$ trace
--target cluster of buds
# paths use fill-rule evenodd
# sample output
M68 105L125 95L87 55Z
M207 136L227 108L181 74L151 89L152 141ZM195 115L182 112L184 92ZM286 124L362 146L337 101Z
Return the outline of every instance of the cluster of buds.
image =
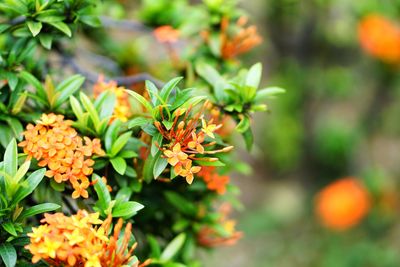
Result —
M192 184L195 174L201 171L201 166L194 166L193 162L206 161L211 162L219 160L217 158L207 156L222 152L227 152L233 149L233 146L224 147L224 148L216 150L209 150L208 148L216 145L214 132L223 126L221 124L214 124L212 119L207 122L204 117L203 112L210 103L206 102L201 110L192 116L192 109L178 109L175 113L175 118L170 128L168 129L159 122L157 120L154 124L165 140L167 140L161 149L168 162L173 168L175 174L186 178L187 183Z
M382 16L376 14L372 14L364 18L359 24L358 28L359 38L362 48L369 54L387 63L394 64L400 63L400 26L392 21Z
M106 91L112 91L116 96L116 104L114 108L113 118L120 119L122 122L126 122L132 114L131 113L131 107L128 94L125 88L118 86L115 81L104 82L104 78L100 77L98 81L93 88L94 98L98 97L102 93Z
M240 17L236 23L236 27L240 29L234 36L230 36L228 32L229 24L230 23L228 18L224 17L221 22L221 31L220 35L221 45L221 54L224 59L230 59L247 52L262 42L262 38L260 36L257 32L257 28L254 25L246 27L248 21L247 17Z
M216 193L221 195L225 194L226 190L226 186L229 182L229 176L224 175L220 175L216 172L216 168L212 166L204 166L198 174L199 177L203 178L204 182L206 183L207 189L211 191L215 191Z
M219 208L220 216L218 223L221 225L225 232L224 234L217 232L214 228L207 226L202 228L199 232L197 236L197 241L201 246L208 247L213 247L227 245L234 245L243 235L243 233L235 230L236 221L228 218L228 216L231 212L231 206L228 204L224 204Z
M102 156L106 153L101 149L101 143L99 139L91 139L87 137L80 137L75 129L71 127L72 121L64 120L64 116L51 113L42 115L40 120L37 121L36 125L28 124L25 132L23 132L24 140L18 144L23 148L28 160L35 158L38 162L39 166L48 168L45 175L50 178L53 178L55 182L60 183L67 181L71 184L74 189L71 197L75 198L83 197L88 199L88 194L87 189L90 184L88 176L92 174L94 161L90 158L94 155Z
M48 263L52 266L112 267L127 266L137 267L149 264L151 262L147 261L140 265L133 253L136 243L128 250L129 242L131 235L132 224L128 223L125 229L124 234L121 238L119 236L124 222L120 218L114 229L114 234L109 236L112 219L110 215L105 221L100 220L98 212L90 214L83 210L79 210L77 214L69 217L61 213L49 214L45 214L45 218L41 220L42 224L38 227L33 227L32 232L27 234L30 238L30 242L25 248L29 250L32 255L32 262L35 263L42 260Z

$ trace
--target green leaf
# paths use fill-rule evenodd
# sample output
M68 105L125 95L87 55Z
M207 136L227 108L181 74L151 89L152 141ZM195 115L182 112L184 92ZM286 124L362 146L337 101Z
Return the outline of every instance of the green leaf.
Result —
M177 77L171 80L167 83L164 86L161 90L160 95L162 99L166 102L168 101L168 98L172 91L176 86L183 78L184 77Z
M42 24L43 23L39 22L28 21L27 23L28 27L31 32L33 36L33 37L37 36L40 32L42 28Z
M122 151L119 153L118 154L119 157L126 158L130 158L137 157L138 155L135 151L129 150L125 150L123 151Z
M15 184L19 183L19 182L25 175L29 169L30 165L30 161L25 161L19 168L14 177L12 182Z
M118 192L115 198L118 202L125 202L129 201L130 198L132 194L132 190L131 189L127 187L122 187Z
M32 193L39 184L43 178L46 171L46 169L44 168L40 168L42 169L37 170L30 175L28 177L20 186L16 193L15 194L11 203L12 205L18 203L27 196Z
M8 117L6 120L7 123L10 127L13 132L15 138L20 139L22 133L24 129L21 123L18 119L12 117Z
M43 47L44 47L49 50L51 50L53 38L51 35L45 35L41 34L39 37L39 40Z
M80 99L82 103L85 108L89 113L91 119L96 128L99 124L100 126L100 119L98 114L93 104L86 94L85 95L82 91L80 94Z
M165 169L166 168L168 163L166 159L160 156L160 158L159 156L155 162L153 170L154 179L157 179L160 175Z
M101 119L105 119L109 120L110 116L113 114L116 103L116 94L110 91L105 91L96 99L95 104L95 108L99 111Z
M86 79L83 76L79 75L73 75L59 84L56 88L57 96L54 106L54 108L56 108L63 104L67 99L80 89Z
M128 131L120 136L118 138L114 143L111 148L111 157L112 157L118 154L121 150L127 143L132 134L132 131Z
M14 74L16 73L10 72L5 72L4 74L12 91L15 90L16 87L18 83L18 79L17 75Z
M240 120L239 124L236 126L236 130L240 133L244 133L246 131L250 128L250 118L247 116L243 116Z
M161 150L158 148L162 146L163 137L162 134L158 132L157 134L153 136L152 140L151 151L151 155L154 156L159 151Z
M18 235L15 228L13 223L11 222L3 222L1 225L4 230L10 234L14 236L18 236Z
M0 244L0 255L6 267L12 267L16 266L17 254L15 248L8 242L4 242L6 243Z
M36 77L35 77L30 73L25 71L21 71L19 74L19 76L29 84L33 86L36 90L36 91L40 98L44 100L47 99L45 90L43 86Z
M111 197L110 193L107 188L100 176L93 174L92 177L92 181L98 181L94 184L94 188L98 197L98 200L96 204L103 212L104 214L108 208L109 204L111 201Z
M262 64L260 63L256 63L250 68L247 74L246 79L245 85L250 87L257 88L258 88L259 85L261 80L262 72Z
M178 253L182 247L186 239L186 237L185 233L181 233L172 240L163 251L160 257L160 260L167 261L169 261L173 259L175 255L179 254Z
M53 211L60 208L62 206L52 203L42 203L44 204L39 204L29 208L25 210L19 215L17 219L20 221L26 218L28 218L35 215L40 214L51 211Z
M108 128L105 135L105 148L107 152L107 153L111 153L111 149L113 145L114 144L121 126L121 121L117 119L115 120L114 120Z
M175 122L171 122L169 121L163 120L162 123L166 128L168 130L170 130L172 127L174 123Z
M18 114L22 109L25 104L26 100L28 96L28 92L26 91L20 95L15 103L12 108L11 113L14 115Z
M132 119L127 123L129 129L136 127L141 127L147 124L152 122L154 120L150 119L141 117L137 117Z
M143 179L147 182L149 183L150 182L154 179L153 171L156 159L159 157L160 157L161 151L159 151L154 157L150 154L146 160L143 167Z
M161 250L157 240L154 236L150 235L148 235L147 238L148 243L150 247L150 252L151 250L150 257L153 258L159 258L161 254Z
M95 16L89 15L85 15L83 16L79 16L79 20L83 22L83 23L92 27L100 27L102 24L99 18Z
M286 92L285 89L278 87L269 87L267 88L261 89L257 91L254 101L254 102L259 103L268 99L274 98L276 95L281 94Z
M127 201L129 202L120 202L115 205L112 211L112 216L115 217L121 217L119 218L127 219L133 216L140 210L144 208L145 207L141 204L137 202L131 201Z
M64 22L58 21L60 22L45 22L51 25L59 30L69 37L73 36L72 35L72 33L70 29L67 24L64 23Z
M178 210L184 214L188 216L195 216L197 213L197 209L195 205L190 201L178 194L172 191L166 191L164 194L169 203L175 207Z
M78 120L82 122L84 121L84 113L81 106L79 102L74 96L70 96L70 104L73 111Z
M161 97L158 94L158 88L150 81L146 80L145 82L145 86L147 91L149 94L151 101L154 106L158 105L160 102L159 98Z
M110 159L110 161L113 167L120 175L124 175L126 170L127 165L125 160L121 157L117 157Z
M130 90L125 90L138 101L146 108L149 113L152 113L153 111L153 109L150 103L142 96L134 91Z
M249 127L246 131L242 133L243 138L244 138L247 150L251 151L252 147L254 140L253 134L251 128Z
M204 62L200 62L196 64L195 69L198 74L211 85L215 84L222 80L223 79L221 75L220 75L216 69Z
M0 34L4 32L12 26L5 24L0 24Z
M5 152L4 157L4 165L3 167L5 172L12 177L16 176L17 171L18 161L18 156L16 140L12 139L10 143L8 145Z

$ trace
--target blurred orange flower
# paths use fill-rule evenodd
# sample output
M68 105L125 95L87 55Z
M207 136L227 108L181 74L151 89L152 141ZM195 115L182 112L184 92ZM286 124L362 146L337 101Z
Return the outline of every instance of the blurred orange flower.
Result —
M348 177L335 181L327 186L318 193L315 199L315 211L322 224L329 228L337 230L345 230L356 225L365 217L371 206L369 194L361 182L352 177Z
M35 157L40 167L47 167L46 176L50 178L54 178L55 182L60 183L65 181L69 181L75 190L72 195L73 199L81 197L88 198L88 194L87 189L90 184L88 176L92 174L94 162L90 157L95 154L101 156L106 153L101 149L101 144L99 139L92 140L87 137L81 138L78 134L75 129L71 127L73 121L64 120L64 116L51 113L42 115L40 120L38 120L36 125L28 124L25 132L23 132L24 140L18 144L23 148L28 160Z
M358 32L359 40L363 49L369 54L380 59L385 62L393 64L396 63L400 63L400 27L392 21L380 15L376 14L372 14L367 16L359 23L358 28Z
M197 238L197 242L202 246L206 247L227 246L234 245L243 235L243 233L235 230L236 224L236 220L228 219L229 213L230 215L232 209L229 204L223 203L219 209L220 215L218 222L220 224L220 228L224 230L225 234L222 234L213 228L208 226L203 227L199 232Z
M246 27L248 20L245 16L238 19L235 26L239 29L236 35L232 35L228 34L229 20L226 16L221 22L221 32L220 37L222 45L221 46L221 54L224 59L230 59L247 52L256 46L262 43L262 39L257 31L257 27L253 25Z
M168 25L164 25L157 28L153 31L154 35L159 42L162 43L168 43L170 44L175 43L179 40L180 34L179 30L174 29L172 26Z
M203 166L201 170L198 174L198 176L202 177L207 186L208 189L222 195L226 192L226 186L229 182L229 176L224 176L220 175L216 172L216 168L212 166Z
M108 267L130 266L134 267L145 266L151 262L147 261L140 265L138 260L132 254L137 244L134 244L128 251L128 245L131 235L131 223L127 224L123 235L120 239L120 234L124 220L120 219L114 228L113 235L109 236L112 219L110 215L106 221L99 220L99 213L94 213L90 214L84 210L79 210L77 214L68 217L61 213L49 214L45 214L45 218L41 220L43 224L38 227L33 227L32 232L27 234L30 239L30 243L25 248L29 250L33 256L31 262L36 263L42 259L52 266L63 266Z

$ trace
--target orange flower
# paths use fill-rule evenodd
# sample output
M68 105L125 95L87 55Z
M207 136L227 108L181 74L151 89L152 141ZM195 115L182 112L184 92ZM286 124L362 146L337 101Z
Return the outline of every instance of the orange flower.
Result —
M192 162L191 160L187 160L184 165L184 168L180 171L179 175L186 178L186 180L188 184L192 184L194 178L194 174L198 173L201 169L201 167L199 166L192 166Z
M367 16L359 23L358 28L358 34L359 40L363 49L369 54L380 59L385 62L393 64L400 63L400 27L395 23L380 15L372 14Z
M122 122L126 122L132 114L131 111L131 106L129 100L129 96L126 92L124 87L118 87L116 81L104 82L104 77L100 77L98 81L94 86L93 90L95 98L105 91L109 91L113 92L116 96L116 104L114 108L113 119L117 118L121 120Z
M212 119L205 121L203 112L210 107L210 103L206 101L201 109L193 114L192 107L176 110L173 115L174 119L171 126L167 128L159 121L155 121L154 125L162 136L165 141L159 149L163 152L163 157L167 158L168 163L174 167L175 174L184 177L189 184L193 183L194 175L201 170L201 166L191 166L200 161L210 162L219 160L218 158L207 156L212 154L229 152L233 147L224 147L220 149L209 149L209 147L216 145L216 141L205 141L205 135L215 139L214 132L220 128L223 124L214 124ZM160 107L160 114L163 120L163 107ZM202 157L195 157L201 153Z
M370 208L370 198L368 193L362 184L354 178L348 177L335 181L320 191L317 195L315 201L315 211L322 224L329 228L337 230L344 230L356 225L366 216Z
M202 177L207 186L208 189L217 193L221 195L225 194L226 190L226 186L229 182L229 176L223 176L219 175L216 171L216 168L212 166L203 166L201 170L198 174L198 176Z
M161 26L155 29L153 33L158 42L163 43L171 43L169 44L176 43L179 39L180 34L179 30L174 29L172 26L168 25L163 25L165 26Z
M241 54L245 53L261 43L263 39L258 35L256 26L251 26L244 28L247 23L247 17L242 17L237 21L236 26L239 30L237 34L233 36L229 36L228 31L229 23L229 19L225 17L221 22L221 32L220 37L222 45L221 46L221 52L222 58L226 59L230 59L235 57Z
M225 245L234 245L244 234L235 230L236 222L233 220L227 218L231 211L231 206L228 204L224 204L219 208L220 216L218 221L225 232L225 235L218 232L213 228L206 226L202 228L199 232L197 236L197 241L201 246L208 247L213 247Z
M88 199L88 193L86 189L90 186L87 176L92 175L94 162L90 157L94 154L101 156L106 153L101 149L101 144L99 139L92 140L87 137L81 138L78 134L75 129L71 127L72 121L64 120L64 116L52 114L42 114L40 121L39 119L36 125L29 124L26 131L23 132L24 140L18 144L23 148L28 160L35 157L40 167L47 167L46 176L53 179L58 183L69 181L72 186L75 190L72 194L73 198L83 197Z
M181 145L178 143L173 146L172 151L167 149L168 150L164 150L164 155L167 156L168 160L168 163L173 166L175 166L179 163L181 163L185 162L188 157L189 156L185 153L181 151Z
M188 146L189 148L194 149L198 152L202 154L205 152L204 147L201 145L204 141L204 134L200 133L197 135L193 131L192 136L192 141L188 142Z
M41 220L43 224L38 227L33 227L32 232L27 234L30 239L30 243L25 248L29 250L33 256L31 262L36 263L40 260L44 260L52 266L87 266L112 267L128 266L139 267L140 264L132 254L136 246L136 244L131 247L128 252L128 245L131 235L132 224L128 223L125 230L122 238L119 237L123 223L121 218L114 228L114 234L109 237L108 235L111 225L111 215L104 221L100 220L98 212L90 214L83 210L79 210L77 214L69 217L61 213L49 214L45 214L45 218ZM141 266L145 266L151 262L146 261Z

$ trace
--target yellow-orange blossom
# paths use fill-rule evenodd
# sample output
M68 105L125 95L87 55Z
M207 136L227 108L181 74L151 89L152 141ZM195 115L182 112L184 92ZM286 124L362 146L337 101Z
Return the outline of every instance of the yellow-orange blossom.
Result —
M32 261L34 263L43 260L53 266L104 267L115 267L126 266L139 267L139 262L132 254L136 246L136 243L128 250L128 245L131 235L131 230L132 226L129 222L126 227L122 238L119 237L123 223L121 218L114 227L114 233L111 237L108 234L110 230L112 219L110 215L107 220L103 221L99 219L99 213L94 213L90 214L84 210L79 210L76 215L66 216L61 213L49 214L45 214L45 218L41 220L43 224L38 227L33 227L32 232L27 234L30 238L30 243L25 248L29 250L33 256ZM147 265L150 261L145 261L141 266Z
M90 184L88 176L92 174L94 161L90 158L95 154L100 156L106 154L101 148L101 144L99 139L91 139L87 137L81 138L78 134L75 129L71 127L72 121L64 120L64 116L52 114L42 114L40 121L39 119L36 125L28 124L27 129L23 134L24 140L18 144L23 148L29 159L34 158L38 161L38 165L42 167L47 167L46 176L52 178L58 183L68 181L74 189L71 197L75 198L83 197L88 199L88 194L87 189Z

